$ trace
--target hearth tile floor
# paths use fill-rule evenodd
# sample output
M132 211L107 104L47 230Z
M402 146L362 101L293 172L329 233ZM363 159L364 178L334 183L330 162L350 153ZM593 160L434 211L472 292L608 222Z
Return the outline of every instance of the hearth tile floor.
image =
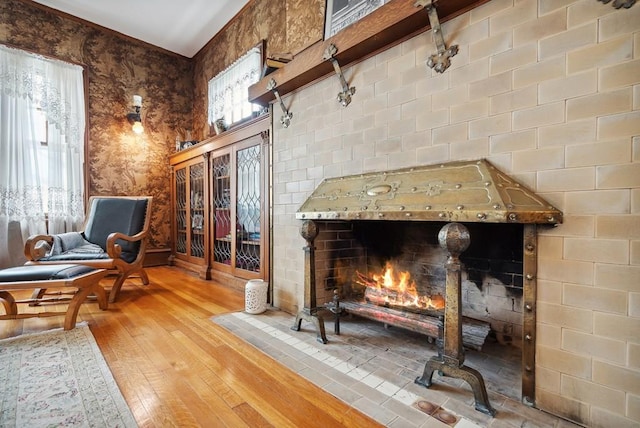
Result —
M428 389L414 383L415 378L421 375L427 360L438 353L434 344L429 344L423 335L357 317L342 317L341 322L341 335L335 335L333 317L325 316L325 328L329 343L324 345L316 341L316 333L313 324L303 321L299 333L290 329L295 319L292 315L276 310L269 310L257 316L239 312L214 317L213 321L223 326L290 369L388 427L447 427L466 428L489 427L548 427L561 428L578 426L520 403L520 367L519 350L509 346L486 343L482 353L471 351L466 352L465 365L478 369L482 374L487 385L490 403L498 413L494 418L475 410L473 394L470 387L463 380L433 375L433 385Z

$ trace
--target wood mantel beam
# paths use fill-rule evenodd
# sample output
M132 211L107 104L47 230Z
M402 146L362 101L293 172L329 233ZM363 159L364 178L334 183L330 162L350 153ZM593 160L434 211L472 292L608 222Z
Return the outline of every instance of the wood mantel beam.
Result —
M334 56L343 67L364 59L420 33L430 29L427 11L422 7L415 6L415 0L391 0L391 1L328 39L319 41L298 54L291 62L260 80L249 88L249 101L265 106L275 99L275 95L268 88L269 79L275 79L278 92L282 96L306 85L333 72L332 63L323 59L324 52L331 43L339 49ZM490 0L441 0L435 2L440 21L444 22L485 3Z

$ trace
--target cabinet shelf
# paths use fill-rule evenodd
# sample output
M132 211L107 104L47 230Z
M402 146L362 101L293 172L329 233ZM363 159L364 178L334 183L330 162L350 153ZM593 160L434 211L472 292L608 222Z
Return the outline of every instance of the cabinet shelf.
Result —
M260 245L260 241L247 240L243 240L239 242L243 245L247 245L258 246Z

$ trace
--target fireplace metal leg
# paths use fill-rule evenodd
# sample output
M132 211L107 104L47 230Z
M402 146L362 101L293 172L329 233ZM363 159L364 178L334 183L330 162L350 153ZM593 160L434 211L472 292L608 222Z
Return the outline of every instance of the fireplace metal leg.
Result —
M425 387L429 388L432 384L432 377L435 370L439 368L435 365L438 364L438 365L442 362L438 361L433 356L425 365L424 371L422 376L416 378L414 382Z
M316 289L314 269L315 267L315 250L313 242L318 233L317 225L312 221L308 220L303 223L300 232L301 236L306 240L307 244L304 248L305 254L305 261L304 308L298 312L294 324L291 329L295 331L300 331L301 321L304 320L313 323L316 329L318 342L325 344L328 342L325 332L323 317L317 313L318 309L316 303Z
M481 374L475 369L464 366L464 350L462 342L461 303L461 268L459 255L468 248L470 241L468 230L462 225L458 223L449 223L442 228L438 237L440 246L447 251L449 255L446 265L447 274L446 281L444 320L440 318L439 331L438 356L433 357L427 361L422 377L416 379L415 383L428 387L432 385L432 373L437 370L444 375L462 379L470 385L474 393L476 410L495 417L495 411L490 405L485 384Z
M301 325L302 320L313 323L317 333L317 341L324 344L328 342L325 331L324 321L321 315L308 313L304 310L298 312L294 324L291 329L295 331L300 331Z
M455 362L452 364L433 356L426 364L422 377L416 378L415 383L419 384L428 388L432 385L432 375L436 370L444 375L461 379L467 382L471 387L474 394L475 404L475 409L490 416L495 416L495 411L490 404L485 384L482 375L475 369L463 365L458 367L455 366Z
M330 311L335 315L334 320L335 320L334 327L334 332L336 335L340 335L340 317L344 309L340 306L339 293L335 288L332 302L326 305L326 308Z

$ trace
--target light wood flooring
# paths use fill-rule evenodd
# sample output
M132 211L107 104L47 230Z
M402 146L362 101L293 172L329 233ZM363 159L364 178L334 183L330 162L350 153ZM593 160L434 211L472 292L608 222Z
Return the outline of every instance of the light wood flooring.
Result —
M379 424L286 368L210 320L213 315L244 310L244 292L212 281L204 281L178 268L161 266L147 269L151 285L143 286L138 278L128 280L123 287L117 302L110 305L108 311L101 311L96 302L87 302L81 306L78 322L87 321L118 384L140 427L373 427ZM0 339L63 326L63 316L46 318L31 318L22 320L0 321ZM107 289L111 281L108 277L103 283Z

